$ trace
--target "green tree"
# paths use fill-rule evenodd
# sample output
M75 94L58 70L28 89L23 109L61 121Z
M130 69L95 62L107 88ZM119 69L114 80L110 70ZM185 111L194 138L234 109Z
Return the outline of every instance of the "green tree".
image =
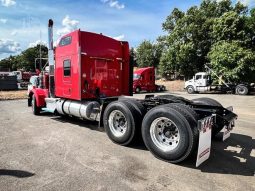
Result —
M24 68L26 70L35 70L35 59L40 57L40 45L37 45L37 46L30 48L29 48L21 53L20 58L20 66ZM42 58L47 58L48 50L46 46L42 45L41 46L41 52ZM45 60L42 60L42 66L44 66L46 62ZM38 69L39 67L39 62L38 60L37 67Z
M11 70L12 71L19 69L22 69L28 71L35 71L35 59L40 57L40 45L37 45L37 46L29 48L25 50L20 54L16 56L11 56L7 58L0 61L0 69L6 68ZM42 58L47 58L48 50L46 46L42 45L41 46L41 54ZM43 67L46 63L46 61L44 60L42 60L42 65ZM39 67L39 62L38 60L37 67L38 69Z
M158 66L161 55L162 49L160 45L158 44L153 44L149 41L145 40L137 47L136 53L137 63L138 67L145 67L152 66L156 67Z
M130 63L132 66L137 67L136 59L136 55L135 51L133 47L131 47L130 52Z
M204 64L210 62L210 57L207 56L214 44L222 40L231 42L232 41L241 41L240 46L247 48L253 51L254 49L254 27L251 27L255 20L255 11L251 11L251 15L247 15L248 8L239 2L233 6L231 0L224 0L220 1L210 0L205 0L201 2L200 6L193 6L185 12L183 12L176 8L170 14L162 25L163 30L168 33L165 37L166 41L160 61L160 70L162 74L169 73L174 71L184 75L187 77L191 77L194 73L204 70Z
M217 42L221 40L229 40L227 41L234 40L238 40L244 42L245 40L245 35L246 31L244 30L245 28L245 17L240 15L237 13L233 11L229 11L221 16L221 17L214 19L213 27L212 32L212 36L214 41Z
M214 44L211 50L208 54L208 56L211 62L211 67L219 74L223 74L224 78L231 81L240 82L254 82L255 80L255 56L254 52L250 49L244 48L242 47L240 42L238 41L226 42L228 41L221 41Z

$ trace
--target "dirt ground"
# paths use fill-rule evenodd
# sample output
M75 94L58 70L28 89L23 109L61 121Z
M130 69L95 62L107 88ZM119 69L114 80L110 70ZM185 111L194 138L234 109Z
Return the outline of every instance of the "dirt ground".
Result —
M12 91L0 91L0 100L12 100L19 99L23 99L27 98L27 90L16 90Z
M114 190L119 191L125 190L168 191L172 190L181 191L219 191L226 190L255 191L255 185L255 110L255 96L217 95L199 94L189 95L184 92L176 92L172 94L190 99L201 97L212 97L226 106L232 105L239 118L229 139L222 143L220 134L212 143L211 157L199 167L195 168L195 157L178 164L167 163L156 158L150 153L142 143L128 147L120 146L112 143L102 129L95 123L57 116L45 113L39 116L33 115L25 100L0 101L0 191L9 191L23 190L30 191L44 191L101 190ZM146 94L136 94L135 98L143 98Z
M169 92L182 91L184 91L184 84L185 82L181 80L169 81L158 80L157 79L156 84L160 85L164 85Z
M27 94L27 90L16 90L12 91L0 91L0 100L9 100L22 99L26 99L27 97L26 92ZM171 92L178 91L184 91L184 81L178 80L172 81L168 81L158 80L157 79L156 84L161 85L165 85L167 90Z

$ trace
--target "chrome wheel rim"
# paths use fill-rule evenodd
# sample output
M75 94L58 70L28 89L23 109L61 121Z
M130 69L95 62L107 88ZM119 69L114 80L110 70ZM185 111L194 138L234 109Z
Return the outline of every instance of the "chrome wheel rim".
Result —
M179 130L175 123L169 119L165 117L159 117L153 121L150 127L150 135L153 142L159 149L165 152L171 151L175 149L178 145L180 140L180 135Z
M188 88L188 93L192 93L193 92L193 88L191 87Z
M245 90L244 88L240 87L239 86L238 93L240 94L244 94Z
M126 133L127 129L127 122L126 118L122 112L118 110L113 110L110 114L109 116L108 123L111 131L115 137L121 137Z

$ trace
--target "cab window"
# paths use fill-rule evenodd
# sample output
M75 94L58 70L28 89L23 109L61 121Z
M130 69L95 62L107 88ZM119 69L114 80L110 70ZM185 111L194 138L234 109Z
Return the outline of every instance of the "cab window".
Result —
M138 74L133 74L133 79L135 79L135 80L140 78L141 76Z
M69 36L62 38L60 41L59 46L65 46L71 44L71 36Z
M202 79L202 75L196 75L196 79L195 77L196 80Z

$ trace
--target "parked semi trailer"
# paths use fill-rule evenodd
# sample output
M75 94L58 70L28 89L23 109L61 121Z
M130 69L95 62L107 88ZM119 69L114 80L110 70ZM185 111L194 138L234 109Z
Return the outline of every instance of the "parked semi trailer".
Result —
M152 92L156 92L165 91L166 89L164 85L159 85L155 84L155 71L154 67L148 67L144 68L138 68L138 69L134 71L133 78L133 92L138 93L139 93L142 91Z
M53 21L49 20L48 30L49 38L49 72L41 73L46 77L40 78L39 87L34 87L30 90L28 100L28 105L32 106L32 110L35 115L39 115L43 111L49 112L59 115L64 115L73 116L81 119L93 121L98 121L100 126L103 126L110 140L120 145L128 145L137 140L142 138L147 148L158 158L169 162L176 163L180 162L188 158L192 153L197 152L197 166L207 159L210 155L211 141L211 136L215 135L223 129L225 138L229 137L237 115L233 113L231 107L225 108L217 101L209 98L204 98L189 100L171 95L166 95L156 96L150 95L143 99L135 99L132 97L133 87L133 67L129 62L129 47L128 42L116 40L103 35L77 30L62 37L54 52L53 49Z

